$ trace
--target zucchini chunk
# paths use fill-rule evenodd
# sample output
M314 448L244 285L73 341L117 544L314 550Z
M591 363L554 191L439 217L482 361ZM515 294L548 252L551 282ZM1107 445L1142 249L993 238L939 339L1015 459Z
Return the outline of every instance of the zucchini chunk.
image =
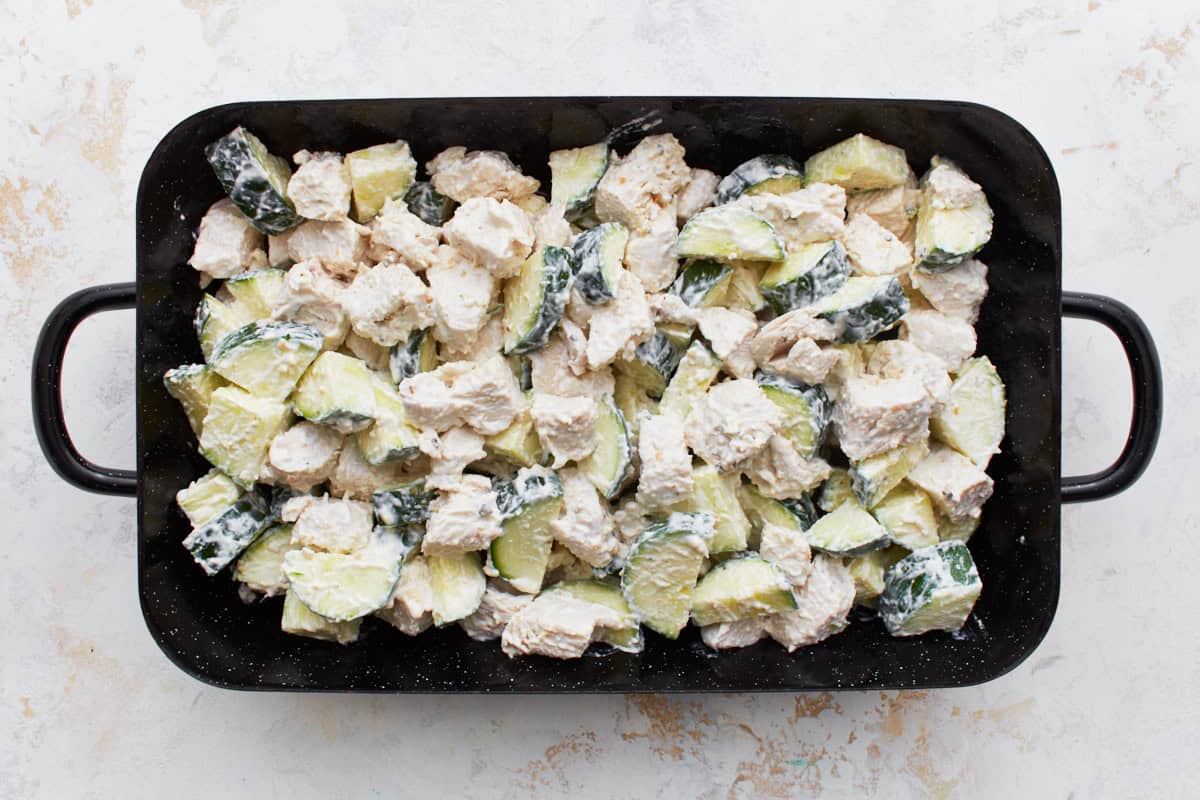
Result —
M739 487L738 494L741 505L756 531L760 530L768 523L799 532L807 530L817 519L816 512L811 499L806 496L794 499L780 500L765 497L753 484L747 483Z
M661 413L674 413L684 420L695 405L704 395L720 372L721 362L703 343L696 341L687 350L663 394L659 409Z
M709 547L709 554L741 551L747 549L751 525L738 499L738 482L740 478L737 473L723 475L710 465L705 465L692 469L693 494L680 510L710 513L713 517L714 532Z
M675 639L686 625L691 611L693 593L713 535L713 519L711 514L674 512L665 520L647 527L633 545L621 575L622 592L633 614L651 629L670 639Z
M884 497L870 512L888 531L889 535L894 542L910 550L914 550L938 544L939 538L939 525L931 500L923 491L906 483L902 483Z
M436 343L428 328L412 332L406 341L393 346L389 355L389 372L394 383L398 385L404 380L420 372L432 371L437 366Z
M627 428L636 449L637 436L640 424L639 417L643 413L651 415L658 413L658 401L651 398L644 388L624 373L618 372L615 377L614 400L621 412Z
M302 219L285 192L292 173L286 160L269 153L261 141L249 131L239 126L225 136L205 147L205 155L223 189L238 208L258 230L266 234L280 234L300 223Z
M624 416L611 395L604 395L599 403L599 417L597 423L598 442L594 451L578 463L579 468L605 499L613 499L622 491L634 474L634 450L633 441Z
M659 326L651 338L637 346L631 359L618 359L614 364L616 371L628 377L632 382L646 391L651 397L661 398L678 367L685 351L675 345L667 334Z
M922 180L922 191L919 200L914 245L914 260L919 268L928 272L934 272L952 268L976 253L990 240L993 223L993 213L984 194L981 190L966 207L940 208L928 183L929 173ZM935 156L932 160L931 172L935 169L952 170L967 180L965 173L946 160Z
M436 496L436 491L432 490L426 491L423 481L418 480L398 487L376 490L372 497L375 516L378 523L386 527L402 527L426 522L430 514L430 504Z
M732 205L726 205L707 209L692 217L680 231L676 246L676 254L681 257L771 261L782 261L785 257L784 245L769 222L747 209Z
M432 612L434 624L440 627L467 617L479 607L486 589L486 578L480 564L480 554L472 551L450 555L430 555L425 557L428 563L432 588Z
M540 349L545 345L564 312L573 281L573 258L570 250L552 245L546 245L533 253L524 263L518 275L506 283L504 290L503 328L505 354L524 354Z
M845 468L833 467L830 475L823 484L817 497L816 505L821 510L827 513L833 511L848 500L858 501L854 498L850 476Z
M285 592L289 586L283 570L283 561L286 554L291 548L291 525L275 525L262 533L242 554L238 559L235 567L234 578L256 592L270 596Z
M521 592L535 594L541 589L554 536L549 524L558 517L562 506L563 489L557 475L544 468L523 469L510 481L499 481L494 484L502 520L502 535L492 542L490 548L490 561L497 574Z
M897 562L886 571L884 589L879 601L879 615L892 636L912 636L935 630L955 631L963 626L981 592L982 583L968 548L960 542L943 542L935 546L916 551Z
M485 452L517 467L532 467L542 462L543 452L531 415L526 411L516 415L509 427L499 433L485 437L484 444ZM530 392L526 392L527 399L531 398Z
M969 517L959 521L954 520L938 512L935 507L935 516L937 523L937 534L941 541L955 541L968 542L981 523L981 517Z
M813 458L823 445L833 409L833 404L821 386L809 386L782 376L758 371L754 379L766 395L784 414L784 422L780 432L790 441L804 458Z
M848 501L843 503L832 512L818 519L805 533L811 547L829 555L853 557L888 546L891 540L887 530L856 502Z
M291 550L284 557L284 569L290 588L308 608L328 620L342 622L362 617L386 605L399 578L404 547L399 537L390 533L378 533L367 546L351 553L322 552L304 548Z
M768 154L753 158L743 163L736 168L718 184L715 203L719 205L730 202L745 194L785 194L801 189L805 184L803 167L790 157L782 154Z
M681 298L687 305L696 308L705 308L723 304L733 275L733 268L712 259L699 259L690 262L682 269L669 290Z
M837 240L806 245L789 255L784 261L772 265L764 274L759 284L763 296L779 314L811 304L817 300L832 294L844 285L852 272L845 250Z
M569 220L585 210L592 204L598 184L606 171L609 163L610 149L607 140L588 146L550 152L549 163L551 174L551 203L562 206Z
M620 223L606 222L583 232L575 240L572 246L576 271L574 284L586 303L593 305L607 304L615 295L617 282L621 273L625 249L629 238L629 231Z
M1005 431L1006 394L1004 385L991 361L985 356L967 360L952 383L949 402L940 414L930 419L930 429L934 438L952 447L967 457L981 469L986 469L991 457L1000 451L999 446Z
M389 199L404 197L414 183L417 166L406 141L398 141L376 145L346 154L345 161L351 176L353 215L357 222L364 223L375 217Z
M692 595L691 619L696 625L701 626L734 621L797 608L797 604L786 578L777 567L756 554L747 554L726 560L715 566L698 582Z
M212 368L224 378L255 395L275 400L283 400L292 392L301 376L321 351L324 336L316 329L301 323L282 321L258 321L249 324L224 337L213 352L210 361Z
M564 592L579 600L598 604L617 612L622 617L622 625L614 629L598 629L599 640L621 651L633 653L641 652L644 646L644 642L639 622L629 607L618 585L604 581L582 579L562 581L547 588L543 592Z
M184 513L193 527L199 527L213 519L239 499L244 491L219 469L211 469L209 472L194 481L176 494L176 503Z
M347 644L357 640L361 623L361 618L343 622L333 622L315 613L300 600L294 591L288 591L285 596L281 624L281 630L286 633L324 640L335 641L340 644Z
M854 581L856 590L855 603L869 607L875 607L878 596L884 591L886 570L909 553L903 547L893 546L888 548L878 550L847 560L846 567Z
M880 141L861 133L855 135L813 155L806 161L804 170L806 184L821 183L840 185L848 191L858 191L885 188L907 184L911 171L903 149Z
M909 310L909 302L896 276L875 277L851 277L834 293L818 301L813 307L816 315L836 325L840 331L839 342L850 343L868 340L896 325Z
M206 362L211 361L211 356L221 340L226 336L254 321L244 308L227 304L210 294L204 294L197 307L193 322L200 346Z
M374 422L370 427L356 433L357 444L365 460L372 465L378 465L411 460L419 455L418 438L420 432L411 422L396 387L380 374L372 372L369 379L374 389L375 407Z
M325 351L318 356L300 380L293 398L294 411L300 416L311 421L329 425L344 433L351 433L370 427L376 413L375 388L370 371L361 360L340 353Z
M766 265L762 263L750 262L737 262L733 264L734 270L726 296L725 304L728 308L749 310L756 313L767 307L767 302L760 289L759 283L766 270Z
M438 192L433 187L431 183L426 181L415 181L406 192L403 199L410 212L418 217L427 224L437 227L441 226L452 217L456 203Z
M227 385L213 392L199 442L200 454L242 486L249 487L257 481L262 472L271 440L284 429L290 417L287 405L278 401L254 396L237 387Z
M209 575L215 575L235 560L259 535L270 523L270 509L266 500L255 491L243 495L230 506L202 525L194 529L184 540L183 545L192 555L197 564Z
M286 271L277 269L259 269L227 279L222 286L234 298L234 304L240 307L252 320L262 320L271 317L274 304L285 284Z
M872 509L888 495L929 452L928 440L921 439L912 443L862 460L851 465L849 472L853 494L865 508Z
M168 393L180 403L194 434L198 437L202 434L203 421L207 413L212 393L218 388L226 385L226 380L205 364L191 364L168 370L163 377L163 383Z

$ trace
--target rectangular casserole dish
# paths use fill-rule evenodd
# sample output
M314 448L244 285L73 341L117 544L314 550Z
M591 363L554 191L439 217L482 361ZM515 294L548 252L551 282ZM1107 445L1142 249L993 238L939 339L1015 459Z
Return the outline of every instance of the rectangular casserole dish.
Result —
M1002 675L1029 655L1045 634L1055 613L1060 579L1060 503L1112 495L1137 479L1153 452L1161 418L1161 377L1153 343L1139 318L1116 300L1061 291L1061 219L1059 190L1049 158L1031 134L1013 119L993 109L970 103L911 99L606 98L410 99L246 102L207 109L181 122L157 145L141 177L136 208L137 282L86 289L64 300L48 319L37 344L33 372L34 419L42 447L58 474L83 489L138 497L138 588L146 624L167 657L191 676L220 687L268 690L410 692L612 692L814 690L948 687L980 683ZM259 133L273 152L286 155L302 149L347 151L399 137L409 141L420 164L447 146L502 150L548 187L547 153L600 140L610 128L653 110L686 147L688 162L723 174L753 155L778 152L801 159L858 131L903 147L915 166L940 153L962 165L983 187L995 212L994 236L980 257L990 265L991 290L978 325L979 351L991 357L1009 388L1007 436L990 469L996 489L970 545L985 586L972 618L961 633L892 639L877 621L857 621L839 636L792 654L770 642L717 655L702 646L694 627L673 643L648 632L646 651L561 662L535 657L511 660L493 643L473 642L454 626L410 639L376 619L365 622L361 642L347 647L290 636L279 631L279 599L244 606L226 575L208 579L181 545L189 526L174 504L174 492L207 469L183 414L161 385L165 369L201 358L190 321L200 294L196 273L186 266L199 220L221 193L202 148L239 124ZM73 328L92 312L133 306L137 309L137 471L101 468L81 457L67 437L59 391L62 355ZM1098 320L1119 335L1131 362L1135 404L1129 439L1120 460L1102 473L1060 481L1061 319L1063 313Z

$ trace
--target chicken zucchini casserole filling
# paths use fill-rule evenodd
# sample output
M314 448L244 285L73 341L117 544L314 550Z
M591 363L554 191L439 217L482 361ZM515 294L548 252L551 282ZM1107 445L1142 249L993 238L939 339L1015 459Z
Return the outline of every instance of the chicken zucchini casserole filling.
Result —
M474 640L497 639L506 654L575 658L592 648L640 652L645 629L674 640L690 622L710 649L745 647L767 637L791 651L843 631L855 604L872 609L893 636L962 627L982 588L967 544L994 485L985 471L1004 434L1005 388L990 360L976 354L975 322L987 291L987 267L974 257L991 235L992 213L982 189L957 165L937 156L918 181L902 149L859 134L799 162L779 153L757 156L723 177L689 165L674 135L623 136L549 155L549 192L501 152L450 147L427 161L423 180L408 143L396 140L346 154L299 151L289 163L240 126L205 149L225 193L204 215L189 263L209 287L194 315L203 361L167 371L165 387L181 403L211 469L176 495L193 529L183 544L208 575L231 574L245 600L282 595L282 630L343 643L355 641L364 618L375 617L414 637L431 626L457 625Z

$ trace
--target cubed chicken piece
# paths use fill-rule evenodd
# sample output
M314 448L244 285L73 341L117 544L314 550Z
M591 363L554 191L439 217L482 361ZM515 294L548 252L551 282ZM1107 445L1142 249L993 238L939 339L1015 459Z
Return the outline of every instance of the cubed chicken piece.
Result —
M764 496L777 499L793 498L816 487L830 475L830 466L820 458L805 459L797 450L789 438L776 433L768 441L767 445L746 461L742 468L746 475L758 488Z
M949 447L934 443L928 455L907 475L907 480L927 493L937 509L956 523L979 517L983 505L992 494L994 481L968 459Z
M695 326L699 321L699 310L690 306L677 294L667 292L647 295L652 317L654 324L662 323Z
M490 308L494 305L498 286L496 279L486 268L476 265L449 246L442 246L438 259L425 273L434 302L435 320L434 337L453 350L461 350L471 346L479 332L488 321Z
M948 372L958 372L964 361L974 354L977 343L975 331L972 325L965 320L935 311L913 311L906 315L902 321L900 337L940 360Z
M619 276L614 297L606 304L598 306L594 309L590 319L587 343L587 367L592 370L603 369L624 352L649 339L654 333L654 326L649 305L642 284L630 272L622 271Z
M558 329L566 349L567 366L575 376L583 376L588 370L588 361L587 357L588 343L588 336L578 325L567 318L562 318L559 323Z
M922 180L923 190L931 207L937 209L949 209L966 208L977 202L983 194L982 188L959 169L946 161L934 165Z
M343 344L344 349L356 357L364 361L370 369L386 372L389 366L390 354L390 348L359 335L352 330L347 334Z
M854 579L839 559L818 554L813 560L812 568L803 586L794 590L797 609L773 614L763 617L767 634L791 652L800 647L815 644L843 630L848 624L847 617L853 605L856 593Z
M576 658L583 655L598 629L615 629L622 625L621 615L611 608L577 599L565 592L553 592L540 595L510 618L501 638L502 650L510 657L535 654L556 658Z
M263 236L229 198L223 198L212 205L202 218L192 255L187 263L196 270L215 278L228 278L243 272L252 255L263 243Z
M428 487L439 489L450 489L462 479L464 469L473 462L483 459L486 455L483 436L467 427L459 426L450 429L440 435L432 429L423 431L418 439L420 451L430 457L430 472L425 482Z
M450 486L441 488L436 499L430 505L430 514L422 544L422 553L426 555L446 555L486 549L492 541L502 534L500 512L489 479L480 475L465 475Z
M410 211L401 199L388 199L370 225L370 256L377 261L385 261L389 253L395 253L412 271L423 271L436 262L439 256L440 238L439 229L428 224Z
M822 385L830 399L836 403L840 397L842 388L849 380L866 374L870 350L874 343L866 342L823 346L823 352L837 354L837 359L829 370Z
M332 221L345 218L349 211L351 195L351 178L349 170L340 154L327 152L312 153L302 149L293 156L293 161L300 166L292 175L287 186L287 195L299 215L309 220Z
M906 377L915 378L924 386L933 405L932 415L939 414L950 398L951 380L942 361L919 348L911 342L903 340L888 340L876 343L868 360L867 369L871 374L890 379Z
M765 617L752 617L731 622L719 623L700 627L701 639L706 646L715 650L743 648L753 645L762 639L765 634Z
M306 491L327 480L335 469L343 442L343 436L333 428L306 421L300 421L273 439L268 452L268 465L275 479L299 491Z
M724 308L719 306L702 309L697 313L700 331L711 345L714 353L721 359L724 370L736 378L752 378L756 366L750 350L750 344L758 329L754 314L746 310Z
M404 264L397 262L383 262L373 267L360 271L345 294L344 305L355 333L385 347L390 347L407 340L413 332L432 326L435 321L434 300L431 290Z
M532 227L534 234L534 249L547 245L557 246L566 248L570 247L572 235L571 228L564 215L564 207L560 204L551 204L532 215Z
M431 572L427 561L423 556L413 555L406 560L401 570L401 574L388 605L376 612L377 615L407 635L416 636L431 627L434 598Z
M666 208L691 180L691 171L684 160L685 150L671 133L645 137L623 159L614 155L607 170L596 188L595 209L599 220L620 222L632 232L649 225L662 209Z
M783 240L789 250L811 243L842 237L845 227L844 221L846 196L843 187L820 183L815 183L800 190L781 195L765 193L752 195L745 194L735 200L732 204L746 208L767 220Z
M721 177L705 169L693 168L690 171L690 179L685 188L679 193L677 201L677 223L681 226L690 218L711 205L715 202L717 187Z
M904 238L915 221L920 191L904 185L887 188L853 193L847 197L846 210L850 217L861 214L869 215L874 221L899 238Z
M360 263L366 258L368 229L347 218L333 221L310 220L302 223L291 231L288 240L288 253L291 260L296 263L312 260L318 260L326 270L339 277L350 279L357 273Z
M664 509L688 499L693 492L692 459L686 445L683 419L676 415L668 412L641 416L638 439L638 445L641 467L637 491L637 502L645 509Z
M288 320L309 325L323 333L323 349L334 350L341 346L350 328L350 321L344 307L347 285L329 274L317 260L297 263L287 272L283 288L276 297L272 310L272 316L276 319Z
M784 355L766 361L761 364L764 370L780 374L807 384L813 385L823 383L829 373L837 364L841 356L840 350L830 347L823 348L811 339L798 339Z
M599 415L596 401L587 397L568 397L535 393L531 409L531 413L540 443L554 457L553 467L557 469L570 461L578 461L589 455L596 447L598 440L597 424Z
M501 315L494 313L472 339L458 338L455 343L462 347L454 347L442 342L438 357L443 361L482 361L501 354L503 345L503 320Z
M753 380L738 379L714 385L696 404L687 417L685 425L685 438L688 445L701 458L723 473L738 469L764 448L783 423L783 415L778 406L767 397Z
M274 268L287 268L292 262L288 249L288 240L290 236L291 230L278 234L267 235L268 266Z
M675 201L671 201L664 207L654 211L649 220L639 227L630 229L630 234L624 255L624 263L628 270L639 279L646 291L660 291L666 289L676 277L679 265L675 250L678 234L676 219Z
M419 372L403 380L398 387L406 412L413 423L424 429L439 431L445 431L461 422L461 412L455 403L452 391L436 370L432 371Z
M845 226L844 241L846 253L856 274L872 276L899 274L912 265L912 252L897 236L866 214L852 215Z
M803 533L797 530L768 522L761 528L759 554L779 568L793 587L804 586L813 568L812 553L809 545Z
M281 512L281 518L293 522L291 541L293 546L340 553L350 553L367 546L371 538L374 518L372 506L368 503L341 499L321 498L302 495L288 500Z
M841 448L851 461L858 461L895 448L926 435L934 404L924 386L916 377L907 376L888 380L870 374L851 378L842 386L833 413L833 425Z
M624 544L629 544L636 540L653 521L648 509L641 504L636 498L627 496L614 510L612 514L614 525L614 531L619 541Z
M581 559L556 540L553 544L547 564L543 586L549 586L562 581L581 580L591 580L594 576L593 567Z
M460 627L470 638L479 641L495 640L501 636L510 619L517 613L533 602L533 595L520 593L513 594L500 587L497 583L489 581L479 607L469 616L459 621Z
M541 185L538 180L524 175L505 153L497 151L476 151L468 152L462 147L453 147L443 151L426 165L434 188L443 195L461 203L478 198L490 198L498 200L519 200L535 193Z
M560 470L559 476L563 489L563 505L561 515L550 526L556 539L580 559L593 567L604 567L610 563L618 548L613 521L590 480L575 468Z
M561 331L556 331L544 347L529 354L532 388L535 394L546 394L562 396L595 398L613 393L615 381L611 369L606 367L577 374L578 362L577 353L573 353Z
M970 259L950 269L936 272L929 272L918 269L911 272L912 286L938 311L946 315L959 318L972 325L977 321L980 307L988 292L987 266L978 260Z
M372 465L366 461L355 442L347 441L340 451L338 462L330 479L330 493L336 497L349 497L360 500L370 501L374 492L381 488L390 487L405 482L406 477L401 465L396 464Z
M442 227L447 242L464 255L489 271L497 280L515 276L532 251L535 235L528 216L521 208L511 202L479 197L467 201L456 210L452 219Z
M763 365L787 354L797 342L803 339L818 341L831 341L837 338L838 332L836 327L827 321L814 316L810 309L801 308L790 311L764 324L751 342L751 353L757 364Z
M479 362L449 362L432 371L415 374L402 382L397 388L410 418L420 427L440 432L463 423L484 436L496 434L506 429L527 403L507 362L497 354Z

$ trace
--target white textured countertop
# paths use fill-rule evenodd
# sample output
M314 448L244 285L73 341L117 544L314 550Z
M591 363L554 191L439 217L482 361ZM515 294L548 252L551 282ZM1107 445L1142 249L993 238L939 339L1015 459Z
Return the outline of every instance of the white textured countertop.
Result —
M553 4L528 2L456 3L329 3L117 2L16 0L0 9L0 347L2 501L0 596L6 610L0 654L0 798L500 796L756 797L1173 797L1200 796L1194 751L1200 727L1200 632L1190 607L1200 549L1200 518L1190 500L1197 478L1200 367L1184 342L1195 335L1200 283L1200 14L1193 3L1017 2L988 18L977 4L896 3L884 8L773 2L736 14L728 2ZM30 427L28 368L37 328L54 303L77 287L133 279L133 206L138 175L152 147L174 123L200 108L235 99L408 96L675 93L965 98L995 106L1022 121L1051 153L1063 191L1065 288L1110 294L1134 306L1154 330L1166 370L1166 421L1157 459L1136 487L1115 499L1064 509L1062 597L1053 629L1036 653L1012 674L982 687L951 691L792 696L552 697L392 697L243 694L206 688L169 665L143 628L136 592L134 502L86 495L63 484L43 462ZM68 419L84 453L121 467L133 464L133 318L117 312L84 324L70 351L66 373ZM1096 325L1064 325L1064 469L1075 474L1097 468L1115 456L1124 438L1129 405L1126 372L1116 340Z

